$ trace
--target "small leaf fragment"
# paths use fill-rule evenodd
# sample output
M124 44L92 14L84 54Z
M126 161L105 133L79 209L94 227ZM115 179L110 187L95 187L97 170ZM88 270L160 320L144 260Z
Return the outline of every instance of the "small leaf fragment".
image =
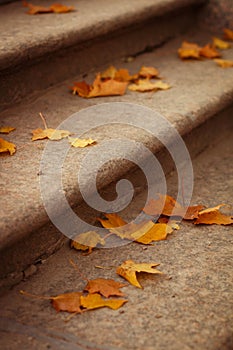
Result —
M87 309L94 309L104 307L108 307L115 310L119 308L125 303L129 300L123 299L104 299L98 294L89 294L86 296L81 296L80 298L81 306Z
M195 222L195 224L209 224L225 225L229 225L233 223L233 217L225 215L218 210L225 204L220 204L220 205L200 211L197 219Z
M123 263L117 268L116 273L123 277L124 278L130 283L134 286L139 287L137 288L142 288L137 279L136 273L143 272L145 272L155 274L162 274L162 272L153 268L154 267L159 266L159 264L157 263L136 263L132 260L128 260Z
M231 30L226 28L222 31L224 31L224 38L228 40L232 40L233 42L233 30Z
M227 49L231 47L231 44L227 42L216 37L213 37L213 46L217 48L222 50Z
M0 133L3 134L8 134L16 129L16 128L9 126L2 126L4 127L0 127Z
M215 59L214 60L220 67L224 68L228 68L233 67L233 60L216 59Z
M12 155L16 152L16 145L13 143L7 141L1 138L0 139L0 153L4 153L8 152L11 156Z
M83 148L96 143L96 141L90 138L88 139L84 139L68 137L69 142L71 145L72 146L76 148Z
M72 134L68 131L66 130L52 129L50 128L44 129L39 128L32 131L33 136L32 137L32 141L44 139L49 138L47 139L54 140L60 140L67 137Z
M129 85L128 89L132 91L144 92L162 90L166 90L172 87L168 84L161 81L158 81L154 83L150 81L147 79L139 79L136 84L133 84Z
M118 289L126 286L125 284L118 282L114 280L110 279L96 278L98 279L90 280L88 283L84 289L84 290L89 292L91 294L99 293L100 294L107 298L111 296L121 296L125 295Z

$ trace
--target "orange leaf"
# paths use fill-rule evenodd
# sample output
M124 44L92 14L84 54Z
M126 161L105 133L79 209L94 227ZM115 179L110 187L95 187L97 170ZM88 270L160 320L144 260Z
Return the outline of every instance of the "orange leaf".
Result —
M82 294L81 292L73 292L71 293L67 293L63 294L53 297L50 298L53 306L58 312L61 311L67 311L73 313L73 312L77 313L81 313L82 311L80 307L81 307L80 298Z
M139 79L136 84L133 84L129 85L128 89L132 91L144 92L162 90L166 90L170 88L171 86L168 84L161 81L156 81L158 82L153 83L146 79Z
M167 237L167 235L172 233L173 231L172 227L168 225L165 223L155 223L157 224L153 224L152 228L148 230L145 234L140 237L141 238L136 239L136 243L137 242L145 244L149 244L154 241L158 241L165 240Z
M101 75L100 75L102 79L114 79L115 77L115 73L116 75L117 69L113 66L108 67Z
M51 11L55 13L67 13L75 10L73 6L67 6L57 3L56 4L52 4L50 7Z
M187 41L183 41L181 46L182 47L178 49L178 53L179 57L183 59L192 58L199 59L200 57L200 49L201 49L197 44L188 42Z
M106 213L104 214L107 219L103 219L99 218L97 220L101 222L102 226L107 229L123 226L127 224L127 222L123 220L120 216L114 213L108 214Z
M224 38L229 40L233 40L233 31L229 29L226 28L222 31L224 31Z
M141 77L149 79L151 78L155 78L159 76L159 72L156 68L152 67L150 67L142 66L138 74Z
M47 139L54 140L59 140L67 137L72 134L68 131L66 130L52 129L50 128L44 129L39 128L32 131L33 136L32 137L32 141L44 139L49 138Z
M214 60L220 67L224 68L228 68L233 67L233 60L216 59L215 59Z
M32 15L50 13L66 13L74 10L74 7L70 7L60 4L53 4L49 7L46 7L34 5L25 1L24 1L23 5L26 7L30 8L29 9L27 13L28 14Z
M98 279L90 280L88 283L84 289L84 290L89 292L91 294L98 293L102 295L107 298L111 296L121 296L125 295L118 289L125 286L127 286L126 285L111 279L96 278Z
M143 272L145 272L155 274L162 274L162 272L153 268L159 265L158 263L135 263L135 262L131 260L127 260L116 269L117 275L118 274L124 278L134 286L139 287L137 288L142 288L137 279L136 273Z
M199 54L200 52L200 56L202 56L206 58L214 58L221 57L221 54L213 47L209 44L205 45L202 49L201 47Z
M218 210L225 204L222 204L215 207L211 208L210 208L200 211L197 219L195 222L195 224L213 224L224 225L228 225L233 223L233 217L223 214Z
M10 126L3 126L5 127L0 127L0 133L4 134L8 134L13 131L15 130L15 128Z
M230 43L227 42L220 39L216 37L213 37L213 46L219 49L227 49L231 47Z
M105 307L105 306L115 310L119 308L125 303L129 300L123 299L112 299L106 300L102 298L99 294L89 294L86 296L80 296L81 306L87 309L94 309L98 308Z
M16 152L16 148L15 144L7 141L1 138L0 139L0 153L4 153L8 152L11 156L12 155Z

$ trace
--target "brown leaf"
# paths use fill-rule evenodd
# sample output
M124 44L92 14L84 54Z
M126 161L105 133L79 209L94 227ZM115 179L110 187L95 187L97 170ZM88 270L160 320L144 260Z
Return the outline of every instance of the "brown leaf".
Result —
M80 250L84 251L88 250L88 253L91 253L94 247L95 247L99 244L101 245L105 245L105 240L98 234L94 231L87 231L89 232L82 233L76 236L74 240L71 241L71 247L75 248L76 250Z
M210 208L200 211L197 219L195 222L195 224L211 224L224 225L228 225L233 223L233 217L223 214L218 210L225 204L221 204L215 207L211 208Z
M104 81L101 80L101 75L97 74L96 78L93 83L93 85L89 85L84 82L76 83L74 83L72 90L74 94L76 93L80 96L85 98L89 98L105 96L109 96L122 95L125 93L128 83L129 82L124 82L118 81L111 79Z
M67 137L72 134L68 131L66 130L50 129L52 128L43 129L39 128L32 131L33 136L32 137L32 141L44 139L49 138L47 139L54 140L59 140Z
M24 6L29 8L28 12L26 13L32 15L50 13L65 13L69 12L74 11L74 7L70 6L71 7L60 4L53 4L49 7L40 6L34 5L25 1L23 2Z
M179 57L183 59L192 58L199 59L200 57L200 53L201 47L194 43L186 42L188 41L183 41L181 46L182 47L178 49L178 53Z
M4 153L8 152L11 156L12 155L16 152L16 145L13 143L7 141L1 138L0 139L0 153Z
M84 139L68 137L69 142L71 145L72 146L76 148L83 148L96 143L96 141L90 138L88 139Z
M99 294L89 294L86 296L81 296L80 299L82 307L83 307L90 310L90 309L94 309L98 308L105 307L105 306L115 310L119 308L125 303L129 300L123 299L110 299L106 300L102 298Z
M227 49L231 47L231 44L216 37L213 37L213 46L219 49L224 50L222 49Z
M214 60L220 67L224 68L228 68L233 67L233 60L216 59L215 59Z
M156 215L175 216L180 216L184 218L186 220L192 220L198 217L198 212L205 208L201 205L186 207L181 206L175 199L170 196L166 195L159 194L157 199L150 199L150 200L143 210L146 214L156 216Z
M159 72L156 68L152 67L142 66L138 74L140 77L149 79L153 78L157 78L159 76Z
M81 307L80 298L82 294L81 292L73 292L71 293L67 293L63 294L53 297L50 298L53 306L58 312L61 311L65 311L73 313L73 312L77 313L81 313L82 311L80 307Z
M136 263L132 260L128 260L123 263L117 268L116 272L134 286L139 287L137 288L142 288L137 279L136 273L143 272L155 274L162 274L162 272L153 268L154 267L161 265L157 263Z
M233 30L231 30L226 28L222 31L224 31L224 38L228 40L233 40Z
M90 280L88 283L84 289L84 290L89 292L91 294L98 293L102 295L107 298L111 296L121 296L125 295L118 289L125 286L127 286L126 285L111 279L96 278L98 279Z
M221 57L221 55L214 47L209 44L207 44L207 45L200 49L200 56L202 56L206 58L214 58Z
M15 130L15 128L10 126L2 126L4 127L0 127L0 133L4 134L8 134L13 131Z
M132 91L144 92L162 90L166 90L172 87L168 84L161 81L154 82L154 83L150 81L147 79L139 79L136 84L133 84L129 85L128 89Z

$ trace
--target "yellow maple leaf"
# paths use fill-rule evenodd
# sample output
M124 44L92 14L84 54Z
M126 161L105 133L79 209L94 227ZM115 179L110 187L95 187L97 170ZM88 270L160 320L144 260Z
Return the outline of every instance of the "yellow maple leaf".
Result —
M13 131L15 130L15 128L10 126L2 126L4 127L0 127L0 133L4 134L8 134Z
M128 89L132 91L144 92L162 90L166 90L172 87L168 84L161 81L153 82L152 82L147 79L139 79L136 84L133 84L129 85Z
M219 210L221 207L225 205L226 204L220 204L218 206L206 209L199 212L197 220L196 219L195 224L213 224L224 225L228 225L233 223L233 217L222 214Z
M129 300L123 299L104 299L98 294L89 294L86 296L81 296L80 299L81 306L87 309L94 309L104 307L108 307L115 310L119 308L125 303Z
M219 49L227 49L231 47L230 43L229 43L225 41L220 39L221 38L213 37L213 46Z
M16 148L15 144L7 141L1 138L0 139L0 153L4 153L8 152L11 156L12 155L16 152Z
M224 38L228 40L233 40L233 30L231 30L226 28L222 31L224 31Z
M43 129L39 128L32 131L33 136L32 137L32 141L44 139L49 138L47 139L54 140L60 140L67 137L72 134L70 132L66 130L62 130L49 128Z
M68 137L69 142L71 145L72 146L76 148L83 148L96 143L96 141L90 138L88 139L84 139Z
M94 231L87 231L89 232L82 233L76 236L74 240L71 241L71 247L75 248L77 250L81 250L85 251L88 250L88 253L91 253L94 247L95 247L99 244L101 245L105 245L105 240L98 234Z
M136 273L143 272L155 274L162 274L162 272L153 268L154 267L161 265L157 263L135 263L135 262L131 260L127 260L118 267L117 268L116 272L121 276L124 278L134 286L138 287L139 288L143 288L140 284L137 279Z
M233 67L233 60L216 59L215 59L214 60L220 67L224 68L228 68Z

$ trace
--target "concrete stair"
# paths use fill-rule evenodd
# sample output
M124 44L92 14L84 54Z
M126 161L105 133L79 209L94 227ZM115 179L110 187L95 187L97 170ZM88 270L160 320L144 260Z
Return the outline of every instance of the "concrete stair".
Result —
M18 282L31 271L31 266L42 261L59 249L67 239L59 231L54 229L45 210L40 191L40 162L47 141L31 143L31 130L43 127L37 113L42 112L46 117L47 124L52 128L56 128L71 115L85 108L104 103L124 102L142 105L160 113L172 124L184 139L193 157L203 150L216 135L226 128L232 129L233 78L231 69L225 70L220 68L211 60L183 62L177 57L177 50L183 40L196 41L203 44L209 41L214 31L203 29L198 19L205 7L205 1L178 0L112 1L101 0L97 2L81 0L77 3L73 0L68 3L76 7L79 11L63 15L52 15L28 16L19 2L1 6L0 21L1 32L4 39L2 43L3 49L0 56L1 102L2 108L0 118L2 124L16 126L16 131L5 138L17 145L17 153L11 157L1 157L1 198L0 245L1 255L0 266L1 288L4 289ZM97 72L106 69L111 63L119 68L127 68L133 74L143 65L157 67L162 75L173 87L167 91L140 94L128 91L124 96L101 98L86 100L71 94L68 87L75 81L85 79L91 82ZM134 130L128 125L113 128L110 124L114 121L114 116L107 120L107 125L87 133L89 137L97 138L98 143L116 137L121 134L128 138L145 144L161 160L166 174L172 170L173 166L163 146L152 136L142 131ZM73 209L84 204L77 184L76 175L81 161L88 150L72 150L64 168L64 190ZM118 162L113 160L100 171L98 179L99 190L104 189L127 174L134 178L134 167L132 163ZM223 53L226 58L233 59L233 48ZM126 62L128 56L134 57L133 61ZM59 208L60 204L58 200L54 205ZM153 126L153 117L148 124ZM84 122L80 129L87 127ZM172 135L167 135L168 142ZM88 187L88 178L85 185Z

